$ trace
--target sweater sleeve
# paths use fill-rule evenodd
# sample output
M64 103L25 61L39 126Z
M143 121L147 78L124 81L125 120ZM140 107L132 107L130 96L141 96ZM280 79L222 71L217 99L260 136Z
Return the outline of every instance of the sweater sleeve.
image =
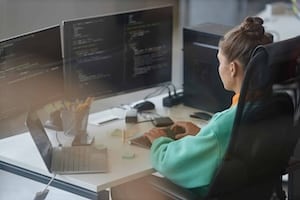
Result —
M200 136L188 136L181 140L175 141L171 139L164 137L155 140L151 149L151 160L154 168L158 171L163 175L171 180L177 184L187 188L191 188L203 186L208 185L214 172L215 166L218 164L220 155L219 154L218 142L213 133L204 136L198 135Z
M201 187L209 185L217 167L220 163L225 152L224 143L228 143L228 140L224 141L220 141L218 134L224 135L222 132L231 134L232 122L233 117L229 117L229 120L222 120L222 113L212 119L196 136L188 136L176 141L166 137L159 138L154 141L151 148L151 161L154 168L163 175L175 183L182 186L182 187L191 188Z

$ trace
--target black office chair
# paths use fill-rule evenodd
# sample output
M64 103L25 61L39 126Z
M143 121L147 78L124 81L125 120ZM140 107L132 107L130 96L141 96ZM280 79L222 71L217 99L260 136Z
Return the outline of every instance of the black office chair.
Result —
M300 36L295 38L263 46L259 46L253 53L245 74L245 78L242 87L230 142L224 158L221 164L218 168L209 187L209 191L206 197L202 198L198 197L190 190L182 188L174 184L165 178L151 177L150 182L154 188L170 199L203 199L220 200L269 199L273 200L286 198L286 194L282 188L282 175L287 173L291 170L290 161L300 133L299 117L300 113L300 65Z

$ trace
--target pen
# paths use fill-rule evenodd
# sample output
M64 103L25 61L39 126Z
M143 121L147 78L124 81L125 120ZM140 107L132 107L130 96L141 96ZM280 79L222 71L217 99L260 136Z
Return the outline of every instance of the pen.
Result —
M106 123L112 122L118 120L122 119L118 117L113 117L115 118L108 119L104 121L99 122L99 123L97 124L102 125Z

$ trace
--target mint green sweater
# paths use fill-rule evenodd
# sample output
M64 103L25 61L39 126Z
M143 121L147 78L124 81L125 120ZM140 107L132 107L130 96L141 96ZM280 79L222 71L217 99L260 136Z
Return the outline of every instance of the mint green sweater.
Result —
M176 141L166 137L161 137L155 140L154 141L151 148L151 161L154 168L164 176L180 186L187 188L195 189L200 192L201 196L205 194L217 167L219 166L226 151L232 130L236 110L236 106L232 106L231 108L215 114L206 126L204 126L196 136L188 136Z

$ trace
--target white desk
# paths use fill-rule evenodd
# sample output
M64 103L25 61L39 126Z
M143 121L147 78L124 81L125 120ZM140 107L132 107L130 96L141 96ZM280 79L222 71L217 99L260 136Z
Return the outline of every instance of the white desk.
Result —
M116 136L111 133L117 129L122 129L125 125L124 120L119 120L102 126L88 125L88 134L95 136L95 140L94 145L104 145L108 147L109 167L109 173L70 175L57 175L53 185L71 192L93 199L98 199L102 198L102 192L106 189L131 180L150 174L154 172L149 159L149 150L133 146L123 143L121 135ZM4 169L39 181L44 178L42 181L47 182L52 176L47 170L33 141L29 133L25 133L0 140L0 160ZM197 119L193 119L189 118L189 114L197 110L195 109L186 107L182 105L177 106L170 109L162 107L161 100L156 103L156 111L162 115L168 115L175 120L191 120L200 125L207 122ZM127 135L129 136L133 133L142 133L146 130L153 127L151 122L129 125ZM58 132L58 138L65 143L71 143L72 139L70 136L66 136L62 133ZM55 132L48 130L48 134L53 144L57 146L57 141L55 138ZM123 154L128 151L134 153L135 157L131 159L122 158Z

